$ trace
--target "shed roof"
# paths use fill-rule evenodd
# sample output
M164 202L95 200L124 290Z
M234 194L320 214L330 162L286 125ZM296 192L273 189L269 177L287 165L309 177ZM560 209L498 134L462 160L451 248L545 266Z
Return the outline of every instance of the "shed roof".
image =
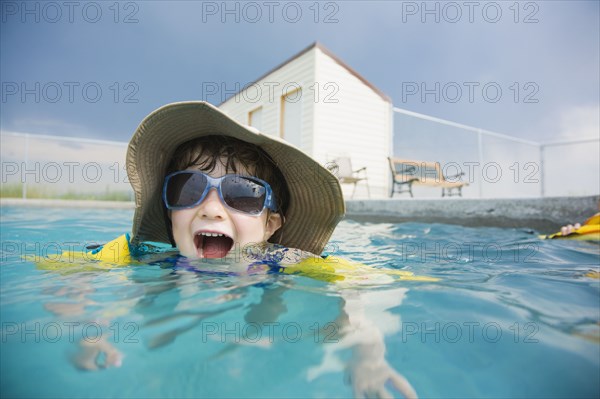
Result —
M384 93L353 69L320 43L315 41L315 42L290 58L267 72L251 83L247 85L239 91L220 103L219 106L231 99L251 85L256 83L263 79L269 75L285 66L314 48L317 48L327 55L340 65L370 88L385 101L391 103L391 98Z

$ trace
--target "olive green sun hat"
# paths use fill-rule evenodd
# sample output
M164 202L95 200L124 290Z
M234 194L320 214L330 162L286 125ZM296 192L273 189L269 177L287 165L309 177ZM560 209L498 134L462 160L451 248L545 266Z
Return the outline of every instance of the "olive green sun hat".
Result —
M127 173L135 194L135 211L132 230L132 245L147 241L170 243L169 231L170 227L162 199L162 188L167 168L176 149L185 142L207 135L224 135L256 145L268 154L285 178L290 196L283 227L271 237L270 241L279 243L287 247L297 248L317 254L322 252L337 225L344 215L345 209L342 191L338 180L331 172L300 150L278 137L263 134L254 129L236 122L219 109L205 101L172 103L159 108L146 117L137 128L129 144L126 159Z

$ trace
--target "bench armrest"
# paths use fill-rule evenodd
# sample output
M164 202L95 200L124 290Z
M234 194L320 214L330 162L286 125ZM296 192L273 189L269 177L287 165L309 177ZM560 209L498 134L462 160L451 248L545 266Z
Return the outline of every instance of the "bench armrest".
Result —
M462 172L454 175L444 176L444 178L445 180L452 179L462 176L466 173Z

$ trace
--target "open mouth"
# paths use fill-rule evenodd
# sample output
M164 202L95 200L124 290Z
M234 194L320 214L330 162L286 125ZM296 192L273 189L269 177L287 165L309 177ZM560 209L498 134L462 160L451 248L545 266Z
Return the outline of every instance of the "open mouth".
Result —
M197 232L194 238L194 242L196 246L198 255L201 258L224 258L232 248L234 243L232 238L222 233L204 232Z

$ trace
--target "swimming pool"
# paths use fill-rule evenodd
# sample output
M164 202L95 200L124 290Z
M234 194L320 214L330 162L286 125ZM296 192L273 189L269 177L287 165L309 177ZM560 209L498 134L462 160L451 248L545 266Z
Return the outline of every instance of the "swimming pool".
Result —
M364 286L352 292L362 298L356 302L370 321L366 333L345 341L342 331L345 322L340 310L343 294L327 283L300 276L277 275L231 276L221 273L198 273L158 262L109 270L82 270L74 274L41 270L23 256L52 258L59 250L80 249L91 242L105 242L129 230L132 210L36 208L2 206L2 255L0 305L2 336L0 359L2 397L353 397L353 392L347 368L352 367L363 343L368 348L375 336L385 344L385 361L411 383L420 397L570 397L598 397L600 390L600 317L598 268L600 263L599 245L585 242L539 240L535 232L524 229L470 228L450 225L406 223L400 224L341 222L327 251L379 268L394 268L441 279L437 282L397 281L392 284ZM93 355L98 342L122 356L122 365L97 371L81 371L82 360Z

